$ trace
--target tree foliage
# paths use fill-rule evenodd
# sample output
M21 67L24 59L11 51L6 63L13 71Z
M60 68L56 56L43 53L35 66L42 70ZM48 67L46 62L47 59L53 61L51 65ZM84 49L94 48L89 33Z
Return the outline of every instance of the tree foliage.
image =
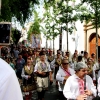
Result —
M44 2L44 7L45 11L44 16L45 20L44 18L45 29L46 31L44 33L47 39L56 39L54 38L58 36L60 32L59 26L60 22L59 24L59 19L57 18L59 11L59 10L56 4L57 2L52 0L52 1L47 2L49 3Z
M28 40L30 40L31 33L32 34L40 34L40 24L41 20L38 15L38 14L34 9L34 20L32 24L29 29L28 34L27 32L28 36Z
M17 42L18 44L20 37L21 39L21 32L19 30L12 28L12 32L11 36L13 41L13 43L17 45Z
M2 0L1 10L0 21L10 21L11 22L12 17L16 17L18 21L22 24L23 24L26 20L27 19L31 16L32 12L32 7L33 9L34 4L39 4L39 0Z
M87 13L87 16L83 16L84 18L84 19L88 22L86 23L91 22L95 28L97 23L97 26L99 29L100 25L100 0L81 0L81 4L87 4L88 6L88 12L90 13Z

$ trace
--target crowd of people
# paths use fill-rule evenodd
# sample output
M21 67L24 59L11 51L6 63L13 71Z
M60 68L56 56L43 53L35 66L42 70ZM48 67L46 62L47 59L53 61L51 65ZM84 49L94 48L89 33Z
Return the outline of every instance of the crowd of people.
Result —
M72 56L70 56L70 52L68 51L64 53L63 54L61 50L57 50L56 54L54 56L53 50L49 49L41 48L33 48L22 46L14 46L12 47L3 47L1 50L1 58L5 60L12 68L17 76L19 82L21 86L22 92L24 94L25 100L31 100L32 92L32 91L36 90L38 94L38 100L44 100L44 97L45 93L48 89L49 83L53 83L55 79L56 80L55 85L59 92L59 100L92 100L94 97L99 96L100 96L100 57L99 57L97 62L96 57L96 56L93 52L89 57L88 52L84 51L82 51L79 55L77 49Z

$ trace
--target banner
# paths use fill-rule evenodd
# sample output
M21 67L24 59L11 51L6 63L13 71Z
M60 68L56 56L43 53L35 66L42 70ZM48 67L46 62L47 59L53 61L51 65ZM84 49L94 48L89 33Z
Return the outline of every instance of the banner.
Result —
M11 29L11 23L3 22L1 22L0 25L0 45L8 45L10 43L10 39Z
M32 44L32 48L41 48L41 34L32 34L31 36Z

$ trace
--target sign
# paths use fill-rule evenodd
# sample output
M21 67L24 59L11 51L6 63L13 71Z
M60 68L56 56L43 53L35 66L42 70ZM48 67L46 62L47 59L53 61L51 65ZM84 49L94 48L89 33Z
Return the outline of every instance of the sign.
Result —
M32 34L31 37L32 44L32 48L40 48L41 46L41 35L39 34Z
M11 29L11 23L9 22L1 22L0 25L0 45L9 45L10 41Z

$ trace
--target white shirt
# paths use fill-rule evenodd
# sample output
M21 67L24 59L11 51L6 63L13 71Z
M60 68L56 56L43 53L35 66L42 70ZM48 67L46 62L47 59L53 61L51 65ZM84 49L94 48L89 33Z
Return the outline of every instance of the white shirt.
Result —
M99 69L99 63L97 61L93 66L93 80L98 80L98 79L100 75L100 71L97 72L99 73L95 73L95 71Z
M78 76L75 74L71 76L67 79L67 80L64 87L63 93L66 98L71 99L76 99L78 95L79 96L80 95L79 88L79 84L77 80ZM96 96L96 88L93 83L92 78L90 76L86 75L86 87L87 89L92 91L93 95ZM87 100L92 100L92 96L89 96Z
M100 76L98 79L98 84L97 88L98 92L98 96L100 96Z
M23 100L23 99L20 87L19 83L14 70L10 67L10 65L5 62L5 61L0 58L0 100Z
M65 70L64 72L64 68L63 70L60 66L56 76L56 80L58 81L59 89L59 91L63 91L64 83L63 85L64 78L66 75ZM73 69L69 68L68 69L71 75L73 75L75 72Z
M40 61L41 62L37 62L34 69L34 72L38 71L38 63L42 62ZM50 64L46 61L45 61L47 65L49 73L51 71Z

